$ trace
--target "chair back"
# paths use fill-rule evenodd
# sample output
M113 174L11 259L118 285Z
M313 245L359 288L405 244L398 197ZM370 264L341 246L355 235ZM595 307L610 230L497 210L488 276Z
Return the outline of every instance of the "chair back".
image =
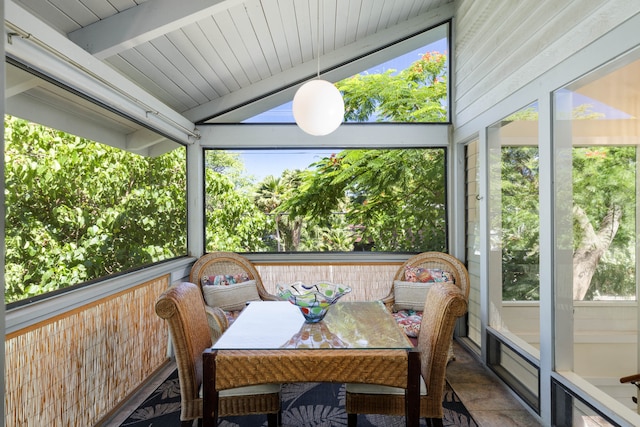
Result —
M394 280L404 280L405 271L407 266L429 269L439 269L449 272L453 276L456 287L459 287L467 301L469 296L470 288L470 284L468 272L466 268L462 262L453 256L449 254L441 252L432 251L418 254L411 257L397 270Z
M445 384L446 367L449 359L448 351L452 341L455 324L457 319L465 314L467 310L467 301L460 289L451 283L436 283L431 288L427 295L418 341L418 347L421 359L421 374L427 386L428 400L433 403L430 407L440 412L442 418L442 402Z
M203 377L202 355L203 351L212 345L205 309L203 297L199 287L193 283L184 282L173 285L160 295L156 303L155 308L157 315L167 321L174 349L179 378L181 398L181 420L202 418L202 399L198 396Z
M205 254L195 262L190 272L189 281L196 284L202 288L202 277L206 276L229 275L246 274L249 280L255 280L258 293L262 300L278 300L275 296L268 293L256 268L248 259L236 253L232 252L217 251Z

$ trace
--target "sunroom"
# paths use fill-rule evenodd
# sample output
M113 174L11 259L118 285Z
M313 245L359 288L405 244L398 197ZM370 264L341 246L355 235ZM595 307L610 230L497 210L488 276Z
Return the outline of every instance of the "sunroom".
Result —
M195 261L207 252L237 251L254 263L270 293L280 283L319 278L352 286L348 299L372 301L386 296L398 266L414 254L427 251L447 252L466 264L471 284L468 314L456 324L455 340L502 380L541 425L640 425L634 385L619 379L640 373L639 333L640 165L640 5L625 0L541 2L451 0L257 0L191 1L8 0L4 2L5 39L4 104L5 123L4 202L3 411L5 425L99 425L172 357L168 330L152 309L157 298L170 285L186 280ZM343 123L325 135L311 135L296 124L291 103L299 87L317 77L337 85L346 106ZM433 67L408 96L417 103L410 108L387 94L414 67ZM370 84L366 98L357 91Z

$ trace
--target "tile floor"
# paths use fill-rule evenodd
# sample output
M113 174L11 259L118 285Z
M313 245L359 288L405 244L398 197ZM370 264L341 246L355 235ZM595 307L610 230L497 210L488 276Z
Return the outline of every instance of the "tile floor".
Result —
M543 425L536 419L514 395L511 390L498 379L494 373L479 363L478 359L458 343L454 341L454 351L456 359L447 365L447 379L454 390L480 427L530 427Z

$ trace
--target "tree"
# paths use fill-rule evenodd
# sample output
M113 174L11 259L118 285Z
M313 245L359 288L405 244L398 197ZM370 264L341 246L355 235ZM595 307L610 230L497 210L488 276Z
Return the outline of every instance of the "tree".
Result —
M179 149L156 158L147 158L93 142L13 117L5 116L6 245L5 302L10 302L88 281L186 253L186 208L185 149Z
M504 146L501 151L501 193L502 208L501 221L503 300L539 300L539 180L539 161L538 148L529 146Z
M635 280L633 276L633 247L635 240L635 156L635 147L594 146L573 148L573 213L574 227L573 278L574 300L591 299L595 292L615 295L635 294ZM539 295L538 273L526 267L538 267L539 252L538 185L538 147L515 146L502 148L502 194L503 298L509 300L537 300Z
M335 228L332 217L338 214L341 221L345 220L347 229L360 245L378 251L399 251L444 250L446 233L444 167L444 149L411 149L389 150L344 150L329 157L324 158L312 165L316 169L303 172L299 191L283 203L280 209L294 216L317 220L321 218L327 222L318 224L330 228Z
M303 222L301 218L289 215L280 211L279 209L283 202L297 191L300 183L299 177L300 171L285 170L280 178L269 176L259 183L255 199L257 206L261 208L264 213L270 216L274 224L275 230L275 239L278 252L289 251L297 251L300 246Z
M344 150L311 165L312 169L301 173L302 182L298 191L282 204L279 211L294 217L312 221L330 231L323 234L325 241L343 248L349 245L352 249L388 251L444 250L446 246L446 231L445 204L446 198L444 150L440 149L362 150ZM435 52L426 54L406 69L396 73L393 69L382 74L357 75L335 84L343 94L345 105L345 121L365 121L418 122L443 121L447 120L446 101L447 92L446 73L446 55ZM345 240L346 233L352 237Z
M591 281L599 269L607 269L609 275L615 275L621 283L627 283L626 290L621 289L619 285L617 291L610 288L611 293L628 293L631 289L635 294L635 281L629 273L629 265L621 260L628 259L636 238L635 228L636 178L636 155L634 146L618 147L612 146L574 148L573 153L574 213L574 247L573 265L574 299L581 300L593 293L600 284L607 281L606 276L601 276L597 282ZM615 256L607 261L606 265L600 265L607 252ZM612 272L611 265L617 265Z
M241 176L242 165L235 155L223 151L207 150L205 157L205 206L207 251L217 251L251 252L264 250L267 246L263 238L267 229L267 219L265 214L259 210L254 201L254 195L249 182Z
M380 74L360 74L336 83L337 88L342 92L345 103L345 121L364 122L372 119L388 122L443 122L447 120L447 79L446 70L447 56L438 52L431 52L425 54L406 69L396 73L396 70L390 70Z
M635 280L633 276L633 247L635 240L635 147L592 146L573 148L573 211L574 229L573 278L574 300L590 299L596 292L616 295L635 294ZM537 197L531 197L538 194L538 147L515 146L502 148L503 236L503 298L519 300L538 299L539 294L537 273L525 267L537 267L539 255L539 226ZM571 111L572 120L595 120L605 118L603 113L595 112L591 104L580 104ZM505 122L523 120L534 121L538 119L536 108L526 108L507 118Z

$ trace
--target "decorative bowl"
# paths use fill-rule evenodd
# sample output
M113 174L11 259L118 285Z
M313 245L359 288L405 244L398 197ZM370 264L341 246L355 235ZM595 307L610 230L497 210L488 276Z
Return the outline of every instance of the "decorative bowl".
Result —
M277 285L277 294L280 299L287 300L298 307L303 315L306 323L316 323L322 320L326 314L330 306L336 302L340 297L352 291L349 286L322 281L307 285L299 281L288 285Z

